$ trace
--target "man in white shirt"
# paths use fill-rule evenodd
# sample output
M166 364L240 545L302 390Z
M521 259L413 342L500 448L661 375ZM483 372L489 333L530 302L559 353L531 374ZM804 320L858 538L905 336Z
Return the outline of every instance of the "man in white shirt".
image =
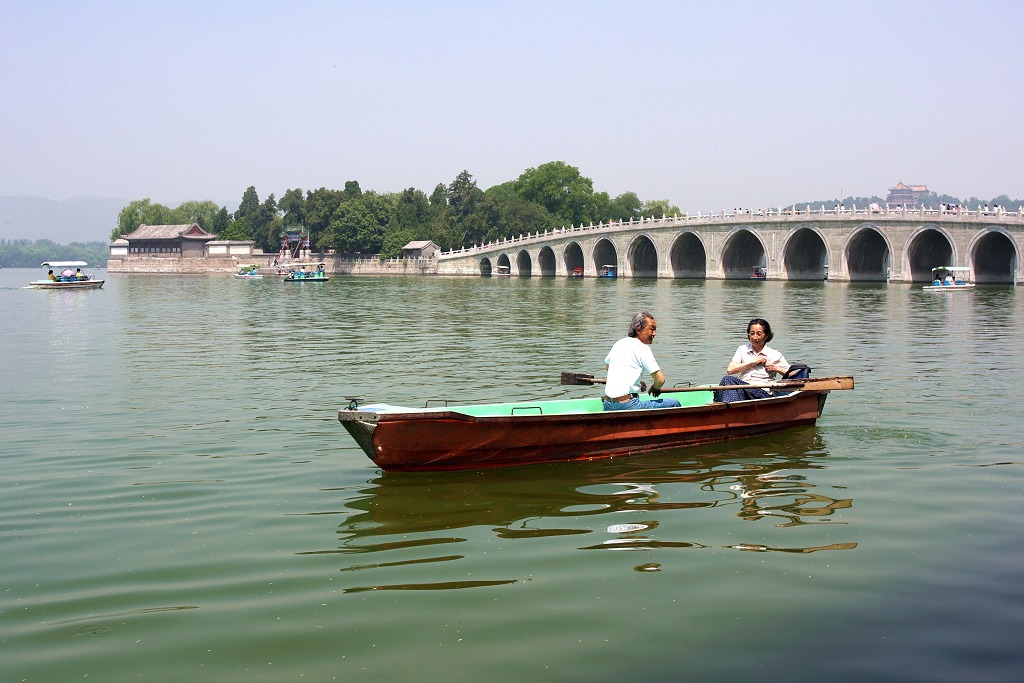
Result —
M605 411L680 407L679 400L657 398L665 382L665 378L650 348L656 334L656 322L651 314L645 311L637 314L633 317L626 337L616 342L605 358L607 374L603 407ZM653 380L650 400L639 399L641 377L648 372Z

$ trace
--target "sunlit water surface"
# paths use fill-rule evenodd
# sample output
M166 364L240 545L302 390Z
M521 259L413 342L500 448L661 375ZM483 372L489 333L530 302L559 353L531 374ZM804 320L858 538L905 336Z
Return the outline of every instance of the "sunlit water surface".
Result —
M334 277L329 283L301 284L222 277L111 276L102 290L73 292L25 290L35 271L0 270L5 396L0 417L0 681L662 681L1018 681L1024 662L1024 460L1022 456L1024 293L1010 286L941 295L909 286L871 284ZM772 345L821 374L855 374L856 391L831 393L818 426L694 449L612 460L440 474L382 474L356 446L335 418L348 396L415 406L435 397L475 402L586 396L594 389L558 386L560 371L602 372L604 354L639 308L655 313L659 327L654 349L671 383L717 381L752 316L767 317L777 333Z

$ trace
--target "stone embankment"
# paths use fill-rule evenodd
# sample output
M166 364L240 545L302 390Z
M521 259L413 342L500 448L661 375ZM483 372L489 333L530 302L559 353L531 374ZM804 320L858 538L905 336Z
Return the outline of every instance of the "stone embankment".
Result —
M259 273L274 274L274 255L258 254L247 256L217 256L181 257L169 254L148 254L141 256L110 257L107 264L107 271L113 273L186 274L235 273L244 264L257 264ZM298 267L303 264L325 263L325 271L331 274L360 275L416 275L437 274L437 261L429 259L405 259L347 258L328 255L323 257L313 256L307 259L291 259L278 262L283 268Z

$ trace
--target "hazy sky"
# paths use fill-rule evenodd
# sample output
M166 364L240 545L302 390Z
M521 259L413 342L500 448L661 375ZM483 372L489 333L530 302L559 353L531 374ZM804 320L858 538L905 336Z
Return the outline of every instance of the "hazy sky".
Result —
M245 188L254 184L261 199L290 189L341 188L348 179L382 193L414 187L427 192L468 169L482 189L516 178L526 169L557 159L574 166L612 197L631 190L644 199L668 199L687 212L768 206L848 195L882 195L900 179L964 197L1024 196L1024 4L1017 2L493 2L190 1L130 2L0 0L0 195L144 197L173 206L186 199L211 199L234 210Z

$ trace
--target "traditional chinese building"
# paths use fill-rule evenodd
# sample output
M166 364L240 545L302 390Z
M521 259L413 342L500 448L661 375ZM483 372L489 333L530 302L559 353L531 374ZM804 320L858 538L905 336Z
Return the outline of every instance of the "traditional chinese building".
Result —
M193 273L224 270L233 271L237 258L251 259L254 254L252 241L217 240L215 235L208 233L198 223L171 225L152 225L140 224L136 230L121 237L110 245L110 257L107 269L113 272L148 272Z
M205 253L207 243L216 239L216 235L205 232L198 223L183 225L152 225L140 224L137 229L123 237L128 243L128 256L175 257L184 256L201 256Z
M926 185L906 185L901 180L896 186L889 188L889 193L886 199L887 204L894 207L898 206L913 207L921 203L924 196L928 193L928 189Z

